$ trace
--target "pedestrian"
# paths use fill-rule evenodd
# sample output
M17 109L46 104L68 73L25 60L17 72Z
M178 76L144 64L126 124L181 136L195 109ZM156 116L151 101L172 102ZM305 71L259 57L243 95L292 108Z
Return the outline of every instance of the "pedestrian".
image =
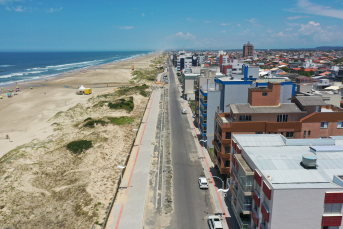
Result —
M10 138L8 134L6 135L6 139L9 139L10 142Z

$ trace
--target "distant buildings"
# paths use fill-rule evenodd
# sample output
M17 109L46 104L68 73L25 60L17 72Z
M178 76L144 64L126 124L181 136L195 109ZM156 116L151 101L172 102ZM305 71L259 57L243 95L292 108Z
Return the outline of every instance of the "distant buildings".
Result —
M243 57L250 57L254 56L254 47L248 40L248 43L246 44L244 44L243 49Z
M233 135L231 178L229 182L231 194L231 205L235 216L241 228L285 229L292 228L309 228L336 229L341 228L342 222L343 187L343 136L333 137L333 139L287 139L281 135Z

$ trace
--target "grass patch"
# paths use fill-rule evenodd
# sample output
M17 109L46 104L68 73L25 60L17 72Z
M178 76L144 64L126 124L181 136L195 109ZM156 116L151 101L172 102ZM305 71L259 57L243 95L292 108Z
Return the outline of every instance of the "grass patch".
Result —
M105 121L100 119L98 120L90 120L86 122L83 126L85 127L94 128L95 126L95 124L102 124L100 125L104 126L108 123Z
M134 107L133 97L131 96L130 98L126 100L124 99L120 99L118 100L114 103L108 103L108 107L111 109L123 109L128 111L129 112L133 111Z
M90 120L92 120L92 118L90 117L87 118L83 121L86 122Z
M80 141L75 141L71 142L67 145L67 149L71 151L71 152L75 154L79 154L83 152L85 150L87 150L92 147L92 142L87 140L78 140Z
M108 117L109 121L113 124L118 125L122 125L129 124L133 123L134 119L134 118L122 116L123 117Z
M149 88L149 86L145 84L144 84L140 86L128 87L119 87L121 88L117 91L116 92L117 95L120 96L128 95L138 93L136 92L141 93L142 91L146 92L144 91Z

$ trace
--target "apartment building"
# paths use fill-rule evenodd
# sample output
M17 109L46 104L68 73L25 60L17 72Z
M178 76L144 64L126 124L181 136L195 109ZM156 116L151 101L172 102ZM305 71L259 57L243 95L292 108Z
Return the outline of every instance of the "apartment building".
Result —
M235 216L241 228L264 229L302 229L306 228L321 229L342 229L342 219L343 189L343 136L333 137L333 139L288 139L281 135L233 135L232 158L232 175L228 182L231 192L231 198L230 202Z
M230 153L232 142L231 136L235 134L280 134L288 138L327 138L331 136L343 135L343 109L330 105L326 104L320 96L295 96L290 100L286 99L285 95L292 95L289 93L282 93L282 83L269 83L267 87L257 87L248 89L248 103L233 103L228 105L230 112L223 113L215 112L214 135L212 143L214 147L214 159L221 173L229 177L230 175L230 166L232 163ZM285 82L286 85L290 82Z
M248 40L248 43L246 44L244 44L243 49L243 57L250 57L254 56L254 45L252 45Z

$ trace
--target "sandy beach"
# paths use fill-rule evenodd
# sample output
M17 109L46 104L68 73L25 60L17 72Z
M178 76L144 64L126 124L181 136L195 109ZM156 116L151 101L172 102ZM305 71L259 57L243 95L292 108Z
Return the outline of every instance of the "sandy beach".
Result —
M136 69L154 69L159 70L164 60L159 52L153 54L115 63L103 65L54 77L12 85L4 88L0 102L0 180L0 225L5 227L28 228L90 228L95 222L96 228L100 228L112 199L120 173L118 165L123 163L128 155L134 135L133 129L137 127L147 102L150 90L148 85L155 81L133 80L131 68L133 64ZM66 147L69 143L81 140L92 142L92 147L79 153L73 153ZM82 85L92 88L94 92L90 95L76 95L76 89ZM127 108L110 108L109 103L115 104L121 101L131 101L134 106ZM11 98L4 97L9 89L15 89L18 85L20 90L17 95ZM159 64L150 65L156 58L160 60ZM10 135L10 139L6 139L6 135ZM89 126L89 120L94 123Z
M101 93L104 93L114 88L122 86L129 85L132 69L131 71L132 64L136 69L148 67L151 59L154 59L160 53L156 53L128 60L92 67L87 70L80 70L69 73L65 73L55 77L47 78L5 86L3 91L0 94L4 98L0 100L0 157L18 146L31 141L36 138L42 139L52 134L53 129L47 121L59 111L64 111L84 101ZM79 96L75 94L77 88L83 85L86 87L91 87L93 91L92 95L86 96ZM7 93L9 89L15 90L17 85L21 90L17 95L11 98L7 98ZM6 140L6 135L9 135L11 141ZM33 89L29 89L32 85Z

